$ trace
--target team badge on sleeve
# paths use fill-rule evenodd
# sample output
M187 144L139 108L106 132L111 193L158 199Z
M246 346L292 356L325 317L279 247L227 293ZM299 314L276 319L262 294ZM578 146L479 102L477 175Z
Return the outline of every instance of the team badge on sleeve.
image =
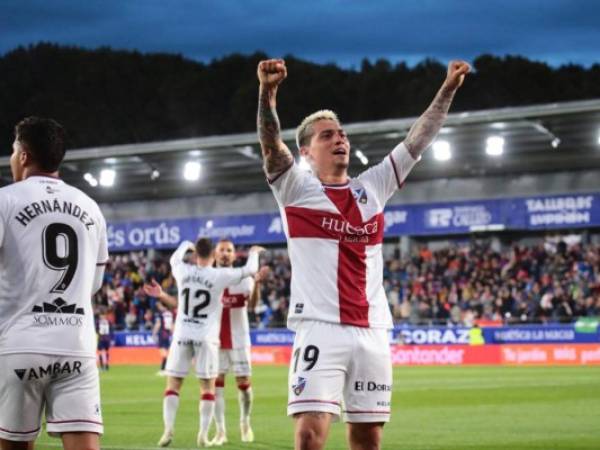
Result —
M300 377L299 376L297 383L294 385L292 385L293 390L295 395L298 396L302 393L305 387L307 382L306 378Z

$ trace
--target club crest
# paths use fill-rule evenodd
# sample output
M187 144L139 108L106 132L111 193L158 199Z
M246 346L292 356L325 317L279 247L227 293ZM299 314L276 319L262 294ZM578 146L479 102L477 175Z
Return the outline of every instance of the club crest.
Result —
M359 189L352 190L352 193L356 201L357 201L362 204L366 204L367 202L367 197L366 190L363 188Z
M295 395L299 396L303 391L305 387L307 382L306 378L300 377L299 376L297 383L291 386L293 390Z

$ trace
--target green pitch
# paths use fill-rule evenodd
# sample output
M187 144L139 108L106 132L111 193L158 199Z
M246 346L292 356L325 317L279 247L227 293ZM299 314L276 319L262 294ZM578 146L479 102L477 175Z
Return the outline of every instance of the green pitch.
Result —
M600 367L511 368L501 367L445 367L425 368L395 368L392 421L385 427L383 448L391 450L466 450L518 450L523 449L556 450L600 449ZM162 431L162 396L165 380L155 375L156 369L149 367L114 367L107 373L101 373L103 411L106 431L101 443L105 449L154 449ZM286 369L282 367L255 367L253 381L255 400L252 422L257 442L243 445L239 439L237 398L233 378L227 378L227 419L229 443L223 449L293 449L292 421L286 417ZM198 382L189 376L185 382L178 414L175 439L170 449L194 449L198 425ZM332 427L327 449L346 449L343 424L336 423ZM59 441L44 434L38 441L37 449L56 449L61 447Z

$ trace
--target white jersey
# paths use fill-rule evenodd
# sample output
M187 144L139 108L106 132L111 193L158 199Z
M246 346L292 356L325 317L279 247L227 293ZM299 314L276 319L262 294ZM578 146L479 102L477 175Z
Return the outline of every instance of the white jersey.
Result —
M223 294L222 299L223 308L221 320L220 337L221 349L238 349L250 346L250 330L248 318L247 304L254 288L254 280L250 277L242 280L239 284L226 288Z
M194 248L193 242L183 241L170 259L173 275L178 285L178 311L175 322L175 328L173 341L191 341L196 342L205 341L218 343L222 308L221 298L225 287L239 283L244 278L255 273L258 269L258 253L250 252L246 266L239 268L223 268L203 267L193 264L184 263L183 259L187 251Z
M98 335L101 336L105 336L110 335L110 331L111 327L110 326L110 322L106 319L99 319L98 322Z
M163 326L166 331L172 332L174 323L173 317L173 313L170 311L166 310L161 313L163 322Z
M103 272L108 256L105 220L96 202L79 190L56 178L33 176L25 180L0 189L0 354L19 353L38 353L71 356L95 356L96 344L95 325L90 296L101 286Z
M383 260L381 247L384 229L383 210L386 202L400 186L416 162L408 152L403 144L399 144L383 161L342 185L324 185L315 176L293 164L290 168L269 180L270 186L278 203L287 240L292 269L291 298L288 316L288 327L295 329L298 322L304 320L313 320L376 328L392 328L392 320L383 286Z

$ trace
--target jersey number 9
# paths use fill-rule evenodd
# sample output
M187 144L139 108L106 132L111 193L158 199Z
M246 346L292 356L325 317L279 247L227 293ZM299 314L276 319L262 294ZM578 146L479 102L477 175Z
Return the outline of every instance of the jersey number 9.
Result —
M44 262L47 267L55 271L63 271L60 278L50 291L50 293L64 293L71 283L76 272L78 260L78 245L77 236L75 230L67 224L59 223L53 223L45 227L42 236L42 249Z

